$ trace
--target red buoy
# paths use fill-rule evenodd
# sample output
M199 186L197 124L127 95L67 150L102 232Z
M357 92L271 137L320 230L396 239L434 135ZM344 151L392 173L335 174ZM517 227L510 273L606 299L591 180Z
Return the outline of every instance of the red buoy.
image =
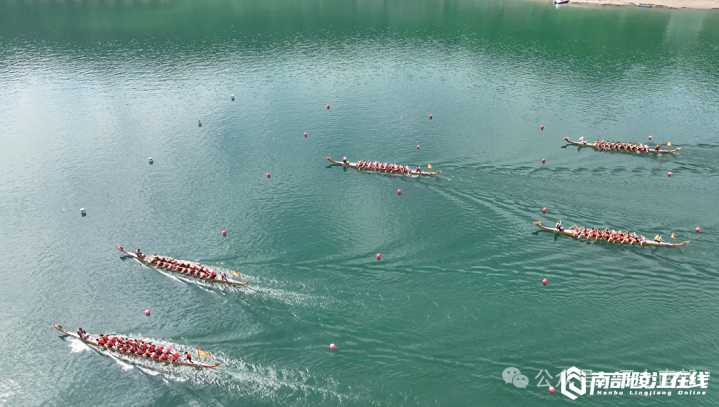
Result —
M330 350L334 350L336 349L336 345L333 343L331 344L330 345Z
M382 258L381 254L378 253L376 256L377 260L381 260L381 256Z
M555 390L556 389L552 386L550 386L548 390L550 394L554 394Z
M418 146L415 148L420 149L420 145L416 145Z
M304 135L305 139L307 137L307 133L305 131Z
M652 135L648 136L648 140L652 140L652 136L650 136Z
M325 107L329 110L330 109L330 105L329 104Z
M544 125L541 125L540 128L540 130L544 130Z
M272 176L270 175L272 174L268 173L266 174L267 178L270 178Z
M700 231L701 233L701 229L702 228L699 227L695 228L695 232L699 233Z
M666 175L669 177L671 177L673 175L672 172L670 172Z
M546 164L546 160L544 157L542 160L543 165L545 162Z
M546 213L547 212L547 208L545 206L542 210L543 213Z
M224 229L222 232L223 237L224 236L228 235L227 234L227 233Z
M433 116L431 113L429 116L430 121L432 119L433 117Z
M402 190L400 188L397 192L398 195L401 195L402 194Z
M548 281L547 279L543 279L542 282L543 285L545 285L549 282Z

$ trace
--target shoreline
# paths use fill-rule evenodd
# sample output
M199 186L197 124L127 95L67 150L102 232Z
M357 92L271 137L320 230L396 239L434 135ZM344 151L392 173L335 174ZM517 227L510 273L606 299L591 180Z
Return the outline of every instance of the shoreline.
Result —
M610 0L569 0L569 4L608 6L622 7L625 6L655 8L680 9L707 10L719 9L719 0L660 0L638 1ZM638 4L642 4L644 6L638 6Z

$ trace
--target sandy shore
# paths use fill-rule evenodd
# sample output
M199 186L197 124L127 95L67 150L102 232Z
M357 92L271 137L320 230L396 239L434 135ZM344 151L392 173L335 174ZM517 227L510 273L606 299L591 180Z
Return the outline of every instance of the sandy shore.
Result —
M619 6L630 6L637 7L636 3L647 4L656 7L680 9L719 9L719 0L639 0L635 1L613 0L570 0L569 4L583 4L596 5Z

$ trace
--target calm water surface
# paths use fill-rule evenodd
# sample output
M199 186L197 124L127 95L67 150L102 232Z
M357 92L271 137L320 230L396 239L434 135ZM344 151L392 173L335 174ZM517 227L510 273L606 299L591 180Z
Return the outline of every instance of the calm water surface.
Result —
M699 370L719 374L718 238L719 216L719 13L625 8L555 7L541 2L499 1L324 1L172 0L0 1L0 246L5 254L0 287L0 404L11 406L97 405L394 406L719 405L718 383L713 375L705 396L583 396L575 402L538 384L572 366L599 371ZM106 357L57 334L52 322L94 333L111 332L211 352L222 367L204 371L127 362ZM121 257L114 244L238 271L253 284L244 290L225 291L173 278ZM679 249L642 248L583 242L534 230L533 220L553 224L559 218L564 223L676 236L692 243ZM640 156L567 148L562 137L643 141L649 137L683 147L676 156ZM443 174L431 179L369 174L326 165L325 156L433 166ZM514 366L529 378L527 389L504 383L502 371Z

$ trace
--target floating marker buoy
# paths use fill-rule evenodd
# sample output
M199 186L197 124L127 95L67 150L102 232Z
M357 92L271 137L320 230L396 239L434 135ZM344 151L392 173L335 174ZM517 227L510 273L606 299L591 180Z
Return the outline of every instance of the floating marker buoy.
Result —
M648 140L652 140L652 136L650 136L652 135L648 136Z
M150 310L148 308L146 311L145 309L145 314L146 316L150 316L151 314Z
M545 162L546 164L546 160L544 157L542 160L543 165Z
M402 190L400 188L397 192L398 195L401 195L402 194Z
M85 208L80 208L80 212L82 216L85 216L86 214L86 212Z
M330 109L330 105L329 104L325 107L329 110Z
M540 130L544 130L544 125L541 125L540 128Z
M550 386L548 390L550 394L554 394L555 390L556 389L552 386Z
M304 135L305 139L307 137L307 133L305 131Z
M430 121L432 119L433 117L433 116L431 113L429 116Z
M333 343L332 344L331 343L329 347L331 350L335 350L336 347L334 343Z
M227 234L227 233L224 229L222 232L222 236L226 236Z
M376 256L377 260L381 260L381 256L382 258L381 254L378 253Z
M151 165L153 163L153 159L152 157L148 157L148 161Z
M702 228L699 227L695 228L695 232L699 233L700 231L701 233L701 229Z
M415 148L420 149L420 145L416 145L418 146Z
M272 174L268 173L266 174L267 178L270 178L272 176L270 175Z
M235 97L232 93L231 98L231 100L234 101L235 99Z
M198 122L198 126L202 127L200 126L202 126L202 123L199 119Z
M548 281L547 279L543 279L542 282L543 285L545 285L549 282Z
M672 172L668 172L667 176L670 177L672 176Z
M547 212L547 208L545 206L542 210L543 213L546 213Z

